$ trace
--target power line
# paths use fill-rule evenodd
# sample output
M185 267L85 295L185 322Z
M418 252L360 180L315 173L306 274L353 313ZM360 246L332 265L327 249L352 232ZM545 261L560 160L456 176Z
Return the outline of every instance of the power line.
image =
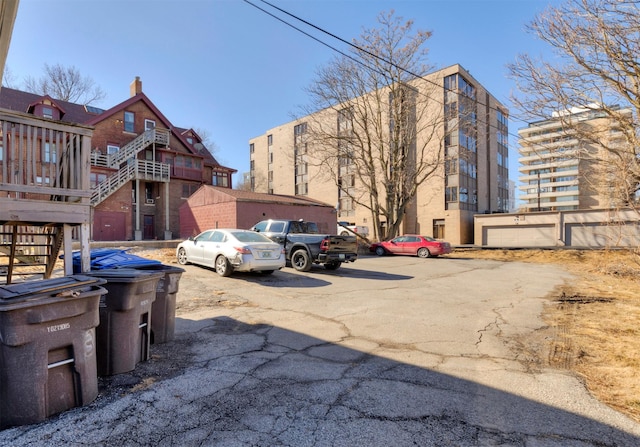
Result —
M353 48L357 51L366 54L383 62L418 79L426 81L436 87L442 88L446 91L457 93L456 91L425 77L419 75L384 58L354 44L336 35L265 0L259 0L259 1L296 20ZM295 30L311 38L317 42L361 65L384 76L382 72L349 55L329 44L310 34L270 12L256 5L248 0L243 0L247 3ZM478 106L483 106L490 110L503 113L504 111L485 103L477 98L474 99ZM482 118L478 117L479 124L487 126L496 130L500 130L498 126L490 122L482 122ZM437 98L433 98L423 91L419 93L425 97L444 106L445 104ZM507 135L520 139L520 136L511 132L507 131ZM545 147L543 144L537 143L536 146Z

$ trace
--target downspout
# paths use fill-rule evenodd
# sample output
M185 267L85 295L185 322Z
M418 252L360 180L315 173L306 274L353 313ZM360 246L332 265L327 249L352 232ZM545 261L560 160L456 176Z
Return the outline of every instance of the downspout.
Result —
M140 181L137 177L135 181L136 193L136 199L135 224L135 229L134 240L138 241L142 239L142 232L140 229L140 213L141 203L142 199L140 193Z
M165 188L164 186L165 194L165 201L164 199L165 207L165 225L164 240L172 240L172 233L170 230L170 219L169 212L170 208L169 203L169 197L170 183L165 181Z

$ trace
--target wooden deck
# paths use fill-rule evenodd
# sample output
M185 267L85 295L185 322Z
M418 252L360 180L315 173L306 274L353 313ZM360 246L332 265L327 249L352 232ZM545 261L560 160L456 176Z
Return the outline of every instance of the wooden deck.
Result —
M0 110L0 283L9 284L19 277L30 278L49 278L61 248L67 253L71 253L71 246L74 239L80 243L82 255L82 271L89 271L89 240L91 216L90 160L92 128L39 118L6 110ZM64 260L65 274L73 274L72 258Z

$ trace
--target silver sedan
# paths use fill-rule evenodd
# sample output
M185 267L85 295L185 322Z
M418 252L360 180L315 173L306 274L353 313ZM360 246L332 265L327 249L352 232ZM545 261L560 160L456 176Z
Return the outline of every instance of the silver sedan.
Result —
M197 264L214 268L218 274L224 277L231 275L232 271L245 272L257 271L268 275L284 267L286 262L283 247L261 234L253 231L238 229L212 229L203 232L197 236L184 241L177 246L176 253L178 263L184 265L190 263Z

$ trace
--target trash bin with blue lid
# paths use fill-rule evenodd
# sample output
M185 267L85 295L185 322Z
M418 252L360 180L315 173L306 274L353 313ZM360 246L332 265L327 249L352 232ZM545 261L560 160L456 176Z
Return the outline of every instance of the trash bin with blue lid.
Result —
M81 275L19 283L0 287L0 428L39 422L50 416L74 407L85 405L95 400L98 394L96 346L96 327L99 323L99 304L106 291L102 286L105 280Z
M145 258L132 254L128 253L128 249L106 248L96 248L90 250L90 270L97 270L113 268L134 268L146 266L161 265L160 261ZM72 256L73 273L81 273L81 251L73 251ZM64 254L59 257L64 260Z
M99 376L118 374L133 370L138 363L149 359L149 354L152 317L151 313L152 305L156 298L156 289L159 280L164 276L164 272L146 271L128 268L112 268L87 272L86 275L106 280L104 287L107 291L100 303L99 315L100 323L96 330L97 348L97 371Z
M157 285L156 298L152 306L151 331L151 343L154 344L164 343L173 340L175 335L175 317L177 293L179 289L179 281L185 270L178 267L162 264L157 265L147 265L136 267L138 270L162 272L164 276L160 280Z

